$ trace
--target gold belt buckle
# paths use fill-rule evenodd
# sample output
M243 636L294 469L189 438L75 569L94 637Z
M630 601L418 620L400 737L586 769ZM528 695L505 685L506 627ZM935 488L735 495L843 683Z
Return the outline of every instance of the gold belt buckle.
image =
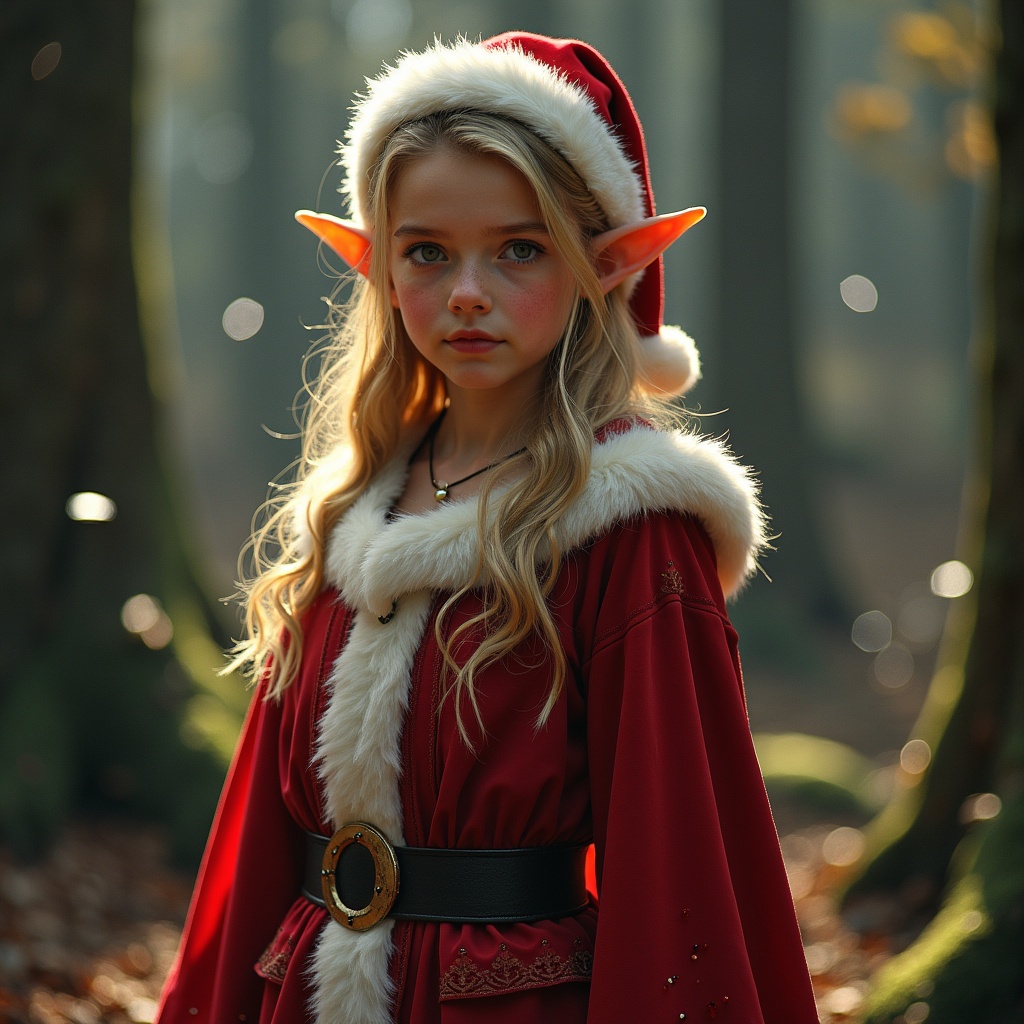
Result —
M388 915L397 897L399 888L399 868L394 849L385 836L373 826L363 822L349 822L337 830L329 841L322 860L321 878L322 892L328 911L337 922L352 930L363 931L372 927ZM338 895L335 872L341 854L352 844L360 844L371 854L375 868L374 893L369 903L361 909L349 908Z

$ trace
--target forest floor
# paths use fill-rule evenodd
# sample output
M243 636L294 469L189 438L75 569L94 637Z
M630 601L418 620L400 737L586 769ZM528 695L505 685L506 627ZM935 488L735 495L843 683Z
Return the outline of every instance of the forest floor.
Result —
M192 879L167 867L164 844L157 830L132 825L83 823L70 828L43 864L21 865L0 849L0 1024L146 1024L154 1020L161 987L173 959L189 899ZM841 869L832 864L848 830L817 825L785 833L782 840L822 1024L856 1022L870 976L908 937L894 935L886 925L897 918L896 907L877 906L860 912L860 925L871 930L856 931L836 912L835 895ZM916 1024L912 1019L901 1018L898 1024Z

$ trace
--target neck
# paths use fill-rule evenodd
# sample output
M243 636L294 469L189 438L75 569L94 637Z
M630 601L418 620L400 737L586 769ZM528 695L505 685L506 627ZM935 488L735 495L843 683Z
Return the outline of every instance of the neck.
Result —
M436 456L457 465L492 462L525 445L536 395L524 401L510 402L493 394L491 390L472 390L449 387L449 407L435 441Z

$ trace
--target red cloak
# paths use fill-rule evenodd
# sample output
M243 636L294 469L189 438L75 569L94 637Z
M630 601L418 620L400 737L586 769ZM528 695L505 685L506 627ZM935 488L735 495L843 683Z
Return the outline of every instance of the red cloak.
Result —
M476 682L484 732L463 707L475 751L458 736L453 697L445 699L441 656L433 628L440 600L471 567L475 502L391 523L386 514L401 486L402 467L384 474L339 524L328 548L328 587L306 615L300 675L278 703L255 696L217 814L179 953L159 1014L159 1024L323 1021L617 1023L621 1021L718 1020L740 1024L814 1024L817 1018L781 856L749 733L735 633L726 614L723 589L738 585L764 537L749 478L716 445L636 427L609 435L595 450L591 485L565 522L564 561L550 602L567 662L567 682L544 728L534 727L551 685L551 662L538 640L484 671ZM349 932L299 895L304 829L325 835L352 818L374 822L396 843L441 848L504 848L593 841L599 897L580 915L555 921L499 926L385 922L364 934ZM480 607L470 594L443 625L446 634ZM376 620L397 601L394 620Z

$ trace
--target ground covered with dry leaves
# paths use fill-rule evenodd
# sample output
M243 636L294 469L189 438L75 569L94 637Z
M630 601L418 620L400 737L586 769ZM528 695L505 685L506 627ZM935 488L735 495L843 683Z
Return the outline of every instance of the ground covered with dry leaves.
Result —
M82 1024L148 1022L154 1019L162 981L171 965L187 907L191 881L165 867L164 845L157 831L137 827L82 825L70 829L43 864L20 865L5 851L0 851L0 1021L4 1024Z
M157 831L136 826L83 824L71 829L44 863L25 866L0 849L0 1024L146 1024L154 1020L161 984L171 964L186 910L192 880L167 868L164 845ZM884 932L885 910L872 914L871 931L855 932L836 913L834 894L840 871L834 849L850 830L817 826L786 834L782 841L823 1024L843 1024L857 1020L869 977L903 941Z

